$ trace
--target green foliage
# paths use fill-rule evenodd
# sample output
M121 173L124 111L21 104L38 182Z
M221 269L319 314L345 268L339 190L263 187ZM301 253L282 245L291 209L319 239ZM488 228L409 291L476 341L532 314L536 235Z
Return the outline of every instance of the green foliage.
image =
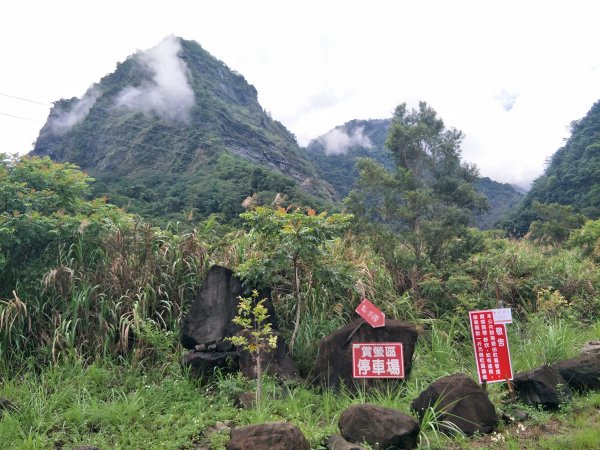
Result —
M329 246L336 236L349 226L352 216L339 214L329 215L325 212L318 214L311 208L306 213L298 209L290 211L281 207L275 209L263 207L257 207L252 210L242 214L241 217L250 228L249 236L254 249L254 254L237 267L237 273L244 279L255 285L275 284L286 281L294 293L296 314L290 345L292 351L300 323L300 318L304 309L305 299L301 292L301 285L308 282L320 272L330 272L323 263Z
M238 311L238 315L234 317L232 321L241 328L243 332L227 339L235 345L250 353L255 360L256 366L257 383L256 394L256 403L258 407L262 406L262 378L261 355L277 347L277 336L273 334L271 323L267 321L269 317L267 308L263 305L267 299L258 300L258 291L254 290L251 297L239 298ZM247 334L243 334L244 330Z
M581 214L574 213L572 206L565 206L554 203L552 204L542 204L535 200L532 205L533 210L539 218L531 223L528 234L530 238L544 243L553 244L562 244L569 236L572 230L580 228L585 222L585 217Z
M0 154L0 298L9 296L18 282L28 284L36 282L62 249L71 247L92 247L97 244L101 235L116 226L126 226L131 219L103 199L88 201L84 199L90 179L72 164L55 164L48 158L31 158L13 159Z
M600 101L597 101L592 107L585 117L571 124L571 135L563 147L557 150L550 160L544 174L535 181L532 187L523 200L507 217L501 224L505 229L518 236L525 235L531 223L539 218L533 206L535 201L544 204L550 204L569 205L573 207L573 212L581 214L592 219L600 218L600 189L597 181L600 170Z
M591 257L596 261L600 261L600 220L588 220L581 228L572 232L567 242L567 247L572 248L579 248L584 256Z
M467 226L471 218L471 213L485 209L485 198L476 192L473 184L477 176L475 168L460 163L460 145L463 134L454 129L447 130L433 109L421 101L418 110L407 111L405 103L397 107L390 127L386 144L396 168L392 172L373 160L363 159L358 162L360 177L357 186L346 199L346 206L358 216L385 225L397 235L400 243L408 252L409 258L403 262L412 267L409 275L413 291L420 300L419 284L422 273L431 265L437 268L468 255L472 249L452 244L455 240L467 235Z

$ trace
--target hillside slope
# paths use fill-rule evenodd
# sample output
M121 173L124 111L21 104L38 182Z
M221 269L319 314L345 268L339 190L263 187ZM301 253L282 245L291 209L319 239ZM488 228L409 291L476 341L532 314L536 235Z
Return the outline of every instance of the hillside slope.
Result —
M352 188L354 183L358 178L358 172L355 167L357 158L364 157L372 158L391 169L393 165L385 145L388 129L391 122L390 118L377 120L353 120L335 128L324 135L311 141L306 148L308 158L315 164L321 177L326 180L335 188L338 200L344 198ZM501 217L521 199L522 195L509 185L496 182L487 177L483 177L478 180L477 185L478 190L486 196L490 205L490 209L482 215L474 218L474 224L483 229L492 228Z
M294 137L284 126L270 117L258 103L256 90L240 75L202 49L198 43L170 36L150 50L138 52L117 65L116 70L91 87L82 98L63 99L55 103L47 122L41 131L32 154L75 163L96 178L95 194L108 194L113 202L148 216L168 216L183 210L194 210L199 217L220 211L230 218L240 213L242 199L256 192L266 202L278 192L287 194L289 198L319 205L333 196L331 187L319 180L312 164L298 146Z
M544 174L535 180L532 188L518 205L514 208L503 222L503 227L518 235L525 234L529 228L530 223L538 218L533 210L532 206L534 201L542 203L557 203L563 205L571 205L574 212L583 214L592 220L600 217L600 101L597 101L583 119L571 123L571 135L563 147L557 150L550 160Z

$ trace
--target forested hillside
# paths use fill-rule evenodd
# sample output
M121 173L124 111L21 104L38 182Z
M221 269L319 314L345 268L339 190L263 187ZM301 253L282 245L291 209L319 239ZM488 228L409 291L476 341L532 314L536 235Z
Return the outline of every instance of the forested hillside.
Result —
M358 158L371 158L389 168L392 167L390 152L386 147L387 135L391 119L382 120L353 120L333 129L326 134L311 141L306 148L308 158L313 161L321 177L329 182L335 189L337 199L343 199L350 191L358 179L359 174L356 165ZM523 195L510 185L499 183L487 177L480 177L476 184L478 190L486 196L490 208L474 216L472 223L482 229L488 229L493 228L509 209L515 205Z
M518 235L522 235L527 232L531 223L541 217L534 207L534 203L547 204L556 204L571 207L573 213L580 213L591 219L600 218L600 101L597 101L584 118L571 122L571 135L563 147L557 150L550 160L544 174L535 181L532 188L522 201L507 217L503 224L504 228Z
M134 54L87 91L84 96L56 102L31 155L50 156L54 161L75 163L96 179L93 190L96 195L108 195L115 204L149 217L171 217L181 220L183 210L197 217L206 217L212 213L222 213L228 219L235 218L242 211L241 204L245 197L256 193L259 200L271 199L278 193L287 195L290 200L303 200L307 203L320 204L332 198L331 188L317 177L313 166L298 147L294 137L284 126L270 118L257 101L257 92L244 78L210 55L195 42L169 37L152 49Z

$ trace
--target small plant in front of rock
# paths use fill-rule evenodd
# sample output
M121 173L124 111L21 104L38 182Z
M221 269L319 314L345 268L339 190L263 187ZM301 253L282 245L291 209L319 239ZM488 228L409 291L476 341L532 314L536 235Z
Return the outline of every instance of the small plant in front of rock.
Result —
M258 300L258 293L255 289L250 297L239 297L238 315L232 319L233 323L241 327L247 334L241 334L226 339L235 345L249 352L256 362L256 403L259 407L262 403L262 376L261 355L275 348L277 344L277 336L273 334L271 323L267 321L269 317L267 308L264 305L265 299Z

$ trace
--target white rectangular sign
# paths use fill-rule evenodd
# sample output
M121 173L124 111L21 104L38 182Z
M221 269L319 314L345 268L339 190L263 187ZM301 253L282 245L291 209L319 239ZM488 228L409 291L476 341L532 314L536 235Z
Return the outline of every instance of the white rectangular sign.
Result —
M491 310L493 314L494 321L497 325L502 323L507 324L512 323L512 313L511 308L502 308L498 309L493 309Z

